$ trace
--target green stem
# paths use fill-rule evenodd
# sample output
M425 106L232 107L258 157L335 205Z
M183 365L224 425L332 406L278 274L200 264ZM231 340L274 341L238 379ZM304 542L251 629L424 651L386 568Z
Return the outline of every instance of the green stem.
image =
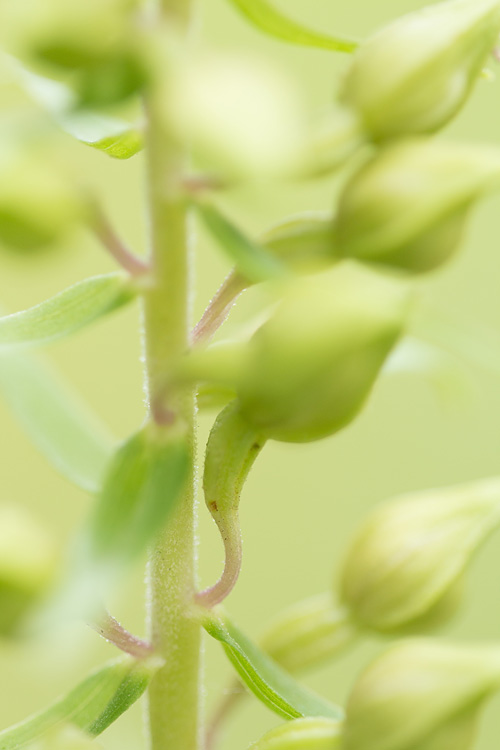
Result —
M187 349L189 340L189 303L191 287L189 245L188 209L180 188L185 170L186 156L163 122L160 96L153 90L146 104L148 119L147 150L149 201L151 236L151 264L152 286L144 294L144 322L146 374L150 416L161 430L179 429L182 424L190 436L194 463L195 428L193 391L185 385L167 391L164 385L176 363ZM151 750L198 750L200 743L200 628L190 615L196 586L195 553L196 510L195 501L195 476L193 472L177 512L160 534L148 564L148 629L151 642L166 664L155 676L149 688L148 723ZM184 0L164 0L159 8L165 20L173 20L187 31L191 3Z

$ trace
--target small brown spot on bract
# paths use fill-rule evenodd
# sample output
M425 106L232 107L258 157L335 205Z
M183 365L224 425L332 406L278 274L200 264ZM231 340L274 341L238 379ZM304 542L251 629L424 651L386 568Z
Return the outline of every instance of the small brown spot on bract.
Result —
M209 509L212 511L218 511L218 506L216 501L211 501L209 504Z

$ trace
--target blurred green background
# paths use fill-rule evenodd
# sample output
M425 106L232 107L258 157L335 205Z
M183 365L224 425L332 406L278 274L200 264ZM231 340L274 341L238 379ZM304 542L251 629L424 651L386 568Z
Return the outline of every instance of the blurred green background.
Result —
M252 636L261 633L268 619L289 603L331 587L348 540L365 513L382 499L410 490L451 484L498 473L500 462L500 374L463 365L470 386L461 399L443 399L419 376L384 377L360 418L337 437L305 446L270 443L253 470L243 495L244 569L239 583L227 604L236 619ZM138 310L133 307L51 348L45 353L120 438L139 426L144 416ZM65 639L40 646L0 642L0 727L6 726L43 706L86 674L89 668L114 655L113 649L81 626ZM452 312L495 331L500 344L500 314L498 287L500 277L499 196L482 203L471 224L465 248L451 265L420 283L429 298ZM90 500L47 466L0 402L1 498L30 508L64 549L89 509ZM296 81L309 107L319 115L328 110L348 58L276 43L246 26L225 0L199 0L203 18L201 32L214 48L256 54L283 68ZM83 277L113 269L113 265L91 237L82 233L49 254L20 256L1 250L0 305L12 312L41 300ZM121 232L135 248L144 250L143 160L140 156L122 164L61 137L69 157L96 189ZM477 558L469 579L463 608L444 636L473 641L500 640L500 540L497 534ZM283 216L298 210L331 208L338 182L326 179L313 184L238 189L225 198L227 208L248 229L257 232ZM350 0L349 4L324 0L281 0L281 7L317 28L362 37L393 17L425 4L414 0ZM500 81L482 80L467 108L448 131L450 137L500 143ZM344 701L359 670L384 644L373 639L306 679L310 686L337 701ZM229 267L208 238L201 233L197 247L195 315L197 319ZM252 700L231 721L221 750L243 748L280 720ZM222 551L216 530L202 505L200 509L200 576L203 586L213 581L221 569ZM114 612L130 629L143 633L143 573L140 569L115 601ZM99 740L109 750L144 747L140 705L136 706ZM231 673L216 643L209 642L205 648L206 698L209 711ZM500 732L500 699L490 704L480 728L479 750L494 747ZM258 295L252 294L238 305L225 331L229 333L258 306ZM200 418L200 456L214 415ZM2 99L6 105L12 93L6 90Z

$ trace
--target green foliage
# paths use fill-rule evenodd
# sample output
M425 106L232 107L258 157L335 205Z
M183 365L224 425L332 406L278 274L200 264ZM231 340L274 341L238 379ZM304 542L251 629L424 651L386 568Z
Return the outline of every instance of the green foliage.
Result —
M130 158L142 149L143 139L140 129L133 127L124 120L92 110L76 107L75 93L65 84L37 74L27 70L17 62L13 62L12 67L22 86L33 100L39 104L53 119L61 129L82 143L102 151L113 158L122 159Z
M0 392L11 410L31 440L49 462L64 476L85 490L94 493L101 489L104 470L113 451L113 440L95 415L91 415L89 409L46 362L23 353L9 351L0 356Z
M187 39L196 6L187 0L86 0L21 0L0 8L0 29L7 28L12 70L32 109L3 127L0 154L0 241L15 250L34 250L62 242L72 227L89 228L122 270L82 281L34 307L0 318L0 391L35 445L64 476L96 496L63 575L55 575L53 545L31 521L5 508L0 511L0 634L33 636L32 622L65 627L68 616L90 619L92 627L129 656L101 668L47 710L0 734L0 750L84 749L149 688L148 735L152 750L197 750L200 744L200 627L221 644L239 679L262 704L289 721L251 746L261 750L471 750L478 709L500 685L499 647L456 647L429 640L400 641L372 663L356 682L345 711L303 686L291 674L330 661L367 634L399 635L432 629L454 613L463 573L500 520L500 483L495 479L401 498L375 511L351 543L341 573L338 605L330 593L294 604L271 624L259 647L215 607L233 590L242 565L239 498L252 465L269 440L304 443L335 435L358 416L381 376L397 369L448 377L449 362L440 351L406 340L406 351L395 347L411 333L431 330L441 346L462 338L419 305L416 274L440 268L456 254L472 206L499 181L500 152L496 146L449 144L431 137L458 113L470 95L500 31L500 0L448 0L404 16L360 43L302 25L264 0L231 0L248 22L275 39L328 52L352 53L336 100L318 123L307 113L296 83L270 65L222 51L204 52ZM142 310L147 417L118 447L48 366L20 350L70 335L138 297ZM122 161L145 149L150 246L147 261L134 255L111 228L94 188L64 163L80 142ZM345 164L350 171L330 212L305 212L280 220L257 240L244 232L215 205L231 204L231 190L270 184L275 192L333 172ZM196 590L196 393L199 407L224 406L211 428L203 469L203 498L225 544L225 565L220 581L203 591ZM188 326L192 287L189 223L195 212L234 268L190 336ZM133 636L105 611L105 602L148 551L148 642ZM263 283L268 304L250 333L209 345L240 293ZM70 135L67 153L48 146L58 130ZM220 722L233 704L229 699L215 716ZM141 103L145 123L133 122ZM498 354L488 354L498 372ZM207 733L207 750L217 727Z
M112 662L94 672L69 693L44 711L7 730L0 732L0 750L18 750L31 744L55 728L63 722L79 729L92 736L98 736L137 700L143 694L159 665L158 661L146 662L139 662L128 657Z
M0 318L0 346L7 347L18 345L32 345L43 344L71 334L134 299L135 292L125 275L119 272L98 276L79 282L48 300L24 311L11 314Z
M176 508L189 472L190 458L185 436L165 436L155 433L155 429L145 429L130 438L117 451L110 462L90 525L89 545L91 558L101 565L122 565L133 560L142 553Z
M238 270L251 282L258 282L285 275L286 269L278 259L266 251L266 249L245 236L214 207L206 205L199 205L198 210L204 222L217 240L221 248L235 263Z
M221 642L227 655L240 677L257 698L274 711L283 717L288 719L308 716L325 717L338 720L343 717L343 710L316 695L296 681L276 663L243 634L227 617L211 614L204 616L202 622L209 635Z
M350 53L356 49L357 45L355 41L327 35L310 29L290 19L265 0L230 0L234 5L249 21L263 32L283 41L299 45L334 51Z

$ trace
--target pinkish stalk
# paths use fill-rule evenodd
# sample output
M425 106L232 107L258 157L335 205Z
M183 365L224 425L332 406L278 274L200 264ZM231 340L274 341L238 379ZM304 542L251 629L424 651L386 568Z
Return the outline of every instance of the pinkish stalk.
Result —
M105 215L98 209L94 215L93 221L91 225L92 230L103 246L121 267L134 277L144 274L150 270L148 264L138 257L128 249L118 236Z
M114 645L121 650L137 659L144 659L150 657L154 652L152 644L137 637L126 630L116 619L106 612L100 619L95 622L88 622L89 626L103 638Z
M248 281L241 276L236 270L232 270L223 283L209 304L199 322L192 331L191 340L193 344L205 344L209 342L227 318L236 301L240 295L248 286Z

